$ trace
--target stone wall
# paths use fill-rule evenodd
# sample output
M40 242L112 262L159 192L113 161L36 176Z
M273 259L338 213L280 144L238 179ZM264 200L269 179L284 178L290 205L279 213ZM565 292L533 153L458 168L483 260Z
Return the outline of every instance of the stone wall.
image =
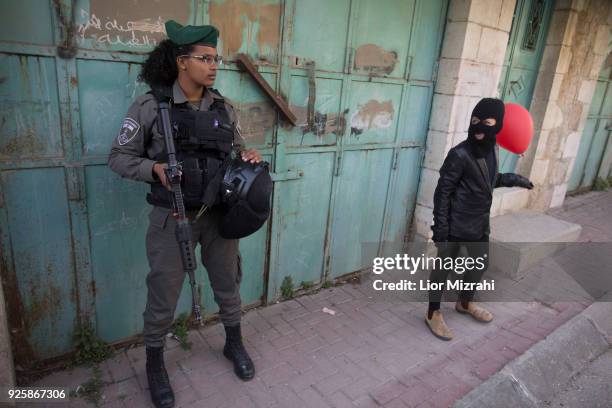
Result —
M600 70L609 50L610 38L610 29L612 25L612 3L608 0L574 0L572 1L557 1L550 27L531 107L536 132L534 140L526 154L518 163L518 171L529 176L536 186L529 198L529 208L540 210L561 206L565 197L569 180L584 128Z
M530 110L534 121L535 134L529 149L518 162L516 172L529 177L536 186L533 190L501 188L495 190L491 216L517 211L523 208L543 210L562 205L600 69L608 53L612 20L612 3L608 0L558 0L555 6L535 87ZM425 154L412 229L415 239L428 239L431 235L433 196L442 163L450 148L466 138L471 110L481 97L496 95L508 41L516 0L450 0L447 24L444 36L437 81L434 94Z
M466 138L471 112L478 101L485 96L496 96L511 27L516 0L450 0L448 17L439 64L438 75L434 94L425 154L413 224L413 230L416 234L416 238L428 238L431 234L433 203L433 194L439 175L438 171L449 149ZM501 203L498 199L495 205L501 208Z

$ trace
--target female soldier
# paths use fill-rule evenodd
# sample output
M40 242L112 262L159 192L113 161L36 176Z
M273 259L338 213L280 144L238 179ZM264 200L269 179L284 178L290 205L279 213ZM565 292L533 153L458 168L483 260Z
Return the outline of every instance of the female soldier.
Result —
M166 335L173 321L175 309L185 277L175 233L176 221L173 217L168 183L164 171L166 158L164 137L158 122L158 101L152 92L137 98L128 111L120 131L113 143L108 163L111 169L122 176L151 184L151 192L146 199L154 206L149 216L150 223L146 237L146 248L150 271L146 279L148 290L143 332L146 349L146 370L151 396L156 407L170 407L174 405L174 397L163 361L163 351ZM184 26L169 20L166 24L167 39L161 42L149 55L142 68L140 78L153 89L164 89L179 122L172 125L178 131L210 142L211 138L194 120L199 111L213 112L215 125L230 130L229 154L232 148L247 162L260 162L262 157L255 149L245 150L236 113L230 103L211 87L216 79L217 67L221 60L216 51L218 31L214 26ZM202 261L207 270L226 335L224 355L233 362L235 374L243 380L253 379L254 366L242 343L240 326L241 308L239 285L242 276L237 240L228 240L219 236L218 227L220 212L214 207L196 218L199 208L186 202L188 216L192 229L192 242L200 244ZM202 187L202 179L214 163L229 152L212 149L210 145L200 150L191 145L189 151L181 151L181 144L177 138L177 152L182 155L185 189ZM191 179L194 168L198 171L197 178ZM188 169L184 166L189 162L194 166Z

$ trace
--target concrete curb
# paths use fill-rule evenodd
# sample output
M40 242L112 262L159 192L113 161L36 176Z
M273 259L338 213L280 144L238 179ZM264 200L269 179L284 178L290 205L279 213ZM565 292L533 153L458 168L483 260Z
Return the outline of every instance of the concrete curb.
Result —
M455 403L453 408L497 407L502 408L510 405L514 407L541 407L564 387L572 377L582 370L591 361L610 349L612 342L612 302L597 302L561 326L548 336L533 346L522 355L509 363L501 370Z

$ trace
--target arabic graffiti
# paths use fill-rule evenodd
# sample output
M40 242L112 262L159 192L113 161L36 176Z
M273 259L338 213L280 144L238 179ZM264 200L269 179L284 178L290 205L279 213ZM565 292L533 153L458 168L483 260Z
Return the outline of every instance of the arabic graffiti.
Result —
M155 18L147 18L135 21L128 21L124 24L118 23L116 19L112 19L108 17L100 17L81 8L81 18L86 20L86 22L78 25L77 31L79 41L82 42L89 39L100 45L116 45L133 48L148 48L156 45L165 35L164 21L161 16Z

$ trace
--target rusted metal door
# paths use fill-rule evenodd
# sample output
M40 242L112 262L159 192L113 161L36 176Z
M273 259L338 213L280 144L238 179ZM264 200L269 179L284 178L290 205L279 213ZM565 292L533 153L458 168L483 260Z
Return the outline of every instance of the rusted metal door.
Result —
M0 83L2 131L0 135L0 221L2 245L2 273L17 360L24 363L56 356L71 350L74 328L85 319L93 322L99 335L106 341L121 341L141 332L146 293L145 276L149 272L143 244L149 208L144 199L148 186L120 178L105 166L109 149L131 101L148 89L136 80L145 55L163 36L163 22L171 18L190 24L212 23L221 29L220 52L229 63L223 66L215 86L237 105L247 144L260 150L274 168L274 207L270 223L240 244L244 272L241 291L245 306L276 298L284 276L291 276L296 285L303 281L317 282L361 269L370 255L400 250L413 211L447 1L402 0L284 0L183 0L170 2L102 0L25 1L0 4ZM252 79L233 62L237 53L246 53L254 59L263 78L286 98L301 121L296 128L278 119L277 111ZM203 288L202 300L207 314L217 311L205 272L200 266L196 275ZM190 311L190 293L187 281L176 313Z

